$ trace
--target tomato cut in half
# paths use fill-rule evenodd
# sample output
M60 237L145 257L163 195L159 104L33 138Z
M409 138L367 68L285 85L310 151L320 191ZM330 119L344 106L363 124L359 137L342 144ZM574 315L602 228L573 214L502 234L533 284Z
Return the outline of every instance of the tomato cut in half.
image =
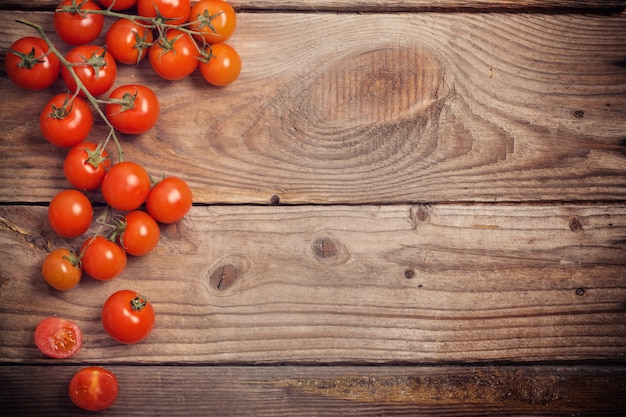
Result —
M42 353L51 358L60 359L69 358L78 352L82 345L82 332L78 325L72 321L56 317L47 317L38 324L35 330L34 336L35 344Z
M72 378L69 384L69 394L70 398L75 405L86 410L93 411L103 410L110 407L115 401L118 395L119 387L118 381L115 375L110 371L104 368L96 366L89 366L78 371Z

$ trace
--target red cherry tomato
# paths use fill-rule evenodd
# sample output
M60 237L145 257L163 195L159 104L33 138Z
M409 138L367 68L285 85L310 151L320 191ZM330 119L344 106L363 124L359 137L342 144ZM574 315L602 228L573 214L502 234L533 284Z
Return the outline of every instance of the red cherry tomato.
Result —
M12 44L6 55L5 62L6 71L9 77L14 83L23 88L31 90L42 90L51 86L59 76L60 72L60 61L55 55L49 52L48 46L43 39L34 37L23 37Z
M185 23L187 19L191 5L190 0L138 0L137 5L137 11L140 16L152 18L157 16L157 10L159 17L160 15L167 24L178 25Z
M123 249L115 243L101 236L95 236L85 241L81 248L82 255L81 260L84 272L97 280L106 281L114 278L121 274L125 268L127 263L127 257Z
M73 252L65 248L54 250L47 255L42 266L42 274L45 281L52 287L58 290L64 291L75 287L81 281L82 272L78 258Z
M39 123L41 131L45 139L54 145L61 147L68 147L76 145L82 142L90 134L93 124L93 118L90 107L84 100L79 97L75 97L71 98L68 94L57 94L47 102L40 114Z
M126 10L136 5L137 0L98 0L101 5L106 8L111 8L111 10L117 11ZM121 20L126 20L125 18Z
M72 378L69 384L69 395L72 402L78 407L91 411L96 411L103 410L110 407L115 401L118 395L119 385L116 376L110 371L104 368L93 366L79 370Z
M191 7L188 20L190 22L189 29L200 33L199 37L203 38L208 43L212 44L227 41L235 31L237 22L236 13L230 3L222 0L200 0Z
M80 236L88 230L91 224L93 216L93 209L90 201L82 192L71 189L59 192L50 202L48 210L48 220L53 230L60 235L67 238L72 238Z
M98 37L104 25L104 15L100 14L85 13L84 10L101 10L97 3L90 0L83 0L79 1L73 0L63 0L56 9L54 16L54 26L55 30L62 40L73 45L80 45L88 43L92 41Z
M127 19L119 19L113 23L107 32L105 40L108 50L118 62L125 64L137 64L146 56L150 46L153 42L153 33L146 27L138 24Z
M108 91L114 84L117 74L117 68L116 63L113 57L105 48L95 45L80 45L69 51L65 58L71 63L76 64L72 68L85 87L92 95L97 96L101 95ZM62 78L70 91L75 92L77 88L77 84L70 72L65 66L62 66L61 71ZM85 95L81 91L80 95Z
M151 181L149 176L145 169L137 163L126 161L117 164L112 167L106 175L103 181L101 189L104 198L109 205L115 209L122 211L128 211L135 210L144 203L151 189Z
M160 234L160 230L156 221L148 214L142 211L133 211L126 214L120 224L121 231L119 235L119 242L123 249L129 254L136 256L141 256L145 255L153 250L159 242Z
M146 208L149 214L157 221L163 223L173 223L183 218L191 208L192 204L192 191L188 184L183 180L177 177L167 177L154 186L150 192L146 201Z
M36 327L34 334L35 344L42 353L51 358L60 359L69 358L78 352L82 345L82 332L78 325L71 321L56 317L49 317L42 320Z
M223 43L213 44L207 51L209 55L208 62L200 62L199 67L201 74L206 81L211 84L217 86L225 86L231 83L237 79L241 71L242 65L241 59L237 51L230 45Z
M124 85L117 88L110 94L109 99L121 100L119 103L108 103L106 106L106 115L113 127L121 132L129 134L141 134L151 129L156 123L158 119L160 110L158 98L154 92L149 88L145 86L137 84Z
M137 343L145 339L151 332L153 328L155 320L155 314L151 303L143 296L134 291L128 290L120 290L109 297L106 301L102 309L101 316L102 323L106 332L118 342L126 344L132 344Z
M90 142L83 142L73 147L68 153L64 161L63 168L64 174L69 183L76 188L82 190L95 190L100 187L108 169L110 168L111 164L108 153L105 149L99 149L97 144Z
M199 62L197 58L199 54L197 45L192 37L177 29L171 29L166 32L165 37L152 45L149 51L149 60L154 71L163 78L169 80L178 80L184 78L194 72L198 66Z

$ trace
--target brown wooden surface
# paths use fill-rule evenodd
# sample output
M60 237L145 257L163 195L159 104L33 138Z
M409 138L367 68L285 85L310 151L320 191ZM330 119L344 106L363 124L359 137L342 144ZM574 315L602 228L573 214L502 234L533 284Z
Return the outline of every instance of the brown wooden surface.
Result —
M85 277L77 289L61 293L48 288L40 276L41 262L50 249L82 243L56 236L46 222L46 206L54 194L67 186L60 169L65 152L45 143L36 122L42 104L53 92L21 92L2 71L0 81L0 414L61 416L82 415L66 398L67 383L76 370L89 364L106 365L118 374L122 388L117 404L103 415L145 416L210 415L623 415L626 378L626 14L556 14L550 12L607 12L623 7L623 2L535 1L414 1L400 2L233 2L241 12L233 41L244 59L244 69L237 83L222 89L207 87L197 74L176 84L159 80L146 64L121 69L117 84L140 80L154 88L162 102L162 116L156 128L140 137L124 137L125 158L143 163L153 175L176 174L191 182L196 205L181 223L163 227L160 246L148 257L131 259L124 275L104 284ZM100 307L110 292L129 287L149 294L158 314L155 332L140 345L120 346L104 334L99 321ZM48 314L74 318L85 332L85 347L70 361L44 359L31 340L35 324ZM12 12L12 8L49 10L57 2L41 1L0 4L0 49L32 31L14 22L18 16L46 25L54 40L51 12ZM107 133L100 122L93 133L96 141Z
M383 203L469 201L623 201L626 173L626 66L626 27L623 16L536 16L517 14L424 14L364 15L243 13L234 43L245 58L244 71L238 82L222 90L204 87L198 75L178 83L159 82L145 62L137 72L124 67L117 84L132 82L138 72L153 86L163 103L161 121L156 129L124 144L128 159L140 159L152 174L177 172L191 182L197 203L267 203L274 194L284 203ZM50 164L60 160L63 151L50 149L33 123L48 92L20 96L21 107L6 99L0 103L3 124L0 193L2 201L46 201L66 184L59 169L50 169ZM50 14L19 14L3 12L3 22L19 16L50 24ZM4 48L10 38L31 31L16 24L3 26ZM17 90L4 79L0 91L14 95ZM99 136L106 135L103 124Z

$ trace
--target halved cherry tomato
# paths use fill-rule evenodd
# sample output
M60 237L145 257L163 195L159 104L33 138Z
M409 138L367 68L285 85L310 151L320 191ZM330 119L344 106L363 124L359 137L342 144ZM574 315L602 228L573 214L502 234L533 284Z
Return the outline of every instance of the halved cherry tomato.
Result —
M152 18L158 16L166 23L174 25L178 25L186 23L191 5L191 0L138 0L137 5L137 11L139 16Z
M136 256L141 256L145 255L153 250L159 242L160 234L159 224L146 212L137 210L126 214L120 223L119 242L123 249L129 254Z
M48 254L44 260L42 267L42 275L45 281L52 287L58 290L64 291L75 287L81 281L82 271L78 257L71 251L65 248L61 248L54 250Z
M119 100L119 102L111 102L106 105L106 115L113 127L121 132L129 134L141 134L151 129L156 123L158 119L160 110L158 98L154 92L149 88L143 85L135 84L119 86L109 95L109 100Z
M98 144L91 142L83 142L73 147L66 156L63 166L64 175L71 185L80 190L95 190L100 187L108 169L110 168L111 162L105 149L100 149Z
M96 411L103 410L110 407L115 401L118 395L119 385L116 376L110 371L104 368L95 366L91 366L80 370L74 375L69 384L69 395L72 402L79 407L91 411Z
M200 0L192 6L189 15L189 29L195 32L200 32L197 36L210 44L218 43L227 41L232 35L236 29L237 21L236 13L230 3L222 0Z
M191 208L192 204L192 191L188 184L180 178L176 177L167 177L154 186L150 192L146 201L146 208L149 214L157 221L163 223L173 223L183 218Z
M80 236L88 230L91 224L93 217L93 209L90 201L82 192L72 189L59 192L51 201L48 210L48 217L49 223L53 230L60 235L67 238L72 238Z
M106 281L114 278L121 274L125 268L127 263L127 256L123 249L115 243L101 236L95 236L85 241L81 248L81 260L84 272L97 280Z
M193 73L198 66L199 62L197 58L199 54L197 45L191 36L177 29L170 29L166 33L159 41L152 45L149 51L149 60L152 67L157 74L163 78L169 80L179 80Z
M5 65L6 71L9 77L14 83L23 88L31 90L42 90L51 86L59 76L60 72L60 62L56 55L49 52L49 47L43 39L35 37L24 37L15 41L7 52L5 60Z
M80 45L88 43L97 38L103 28L104 22L104 15L100 14L88 13L82 12L85 10L101 10L97 3L90 0L63 0L56 9L54 16L54 28L62 40L73 45Z
M71 97L65 93L55 95L55 96L47 102L40 114L39 122L41 131L45 139L54 145L61 147L68 147L76 145L82 142L89 134L93 125L93 116L90 108L86 102L79 97Z
M82 332L78 325L72 321L56 317L47 317L40 322L36 327L34 335L35 344L42 353L51 358L60 359L69 358L78 352L82 345Z
M115 209L123 211L128 211L135 210L144 203L151 189L151 181L148 173L142 166L136 163L128 161L124 161L116 164L108 171L103 181L101 189L104 198L109 205Z
M153 42L153 33L146 27L127 19L119 19L113 23L107 32L105 40L108 50L118 62L125 64L136 64L146 57L150 46Z
M223 43L213 44L208 50L207 48L208 58L207 62L200 61L199 67L201 74L206 81L211 84L217 86L225 86L231 83L237 79L241 71L242 63L240 56L236 50L230 45Z
M129 344L137 343L145 339L151 332L153 328L155 320L155 314L152 305L148 299L134 291L128 290L120 290L109 297L106 301L102 309L101 318L104 329L108 334L120 343Z
M103 47L95 45L80 45L69 51L65 57L70 63L74 64L72 68L91 95L98 96L108 91L114 84L117 74L117 68L115 60L111 54ZM70 72L64 65L61 69L61 76L69 90L73 92L77 91L77 84ZM80 94L84 95L81 90Z

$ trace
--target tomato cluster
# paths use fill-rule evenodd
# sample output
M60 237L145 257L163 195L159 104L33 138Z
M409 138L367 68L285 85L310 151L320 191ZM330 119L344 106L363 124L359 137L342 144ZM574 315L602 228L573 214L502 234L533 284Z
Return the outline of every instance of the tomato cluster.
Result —
M38 90L49 88L61 77L67 90L51 97L39 114L39 125L43 137L53 145L68 149L63 165L63 173L71 187L58 193L48 206L48 222L53 231L66 239L81 239L79 249L61 248L51 251L42 262L42 276L51 287L60 291L70 290L78 285L84 273L95 280L106 281L122 275L130 257L147 255L158 245L161 225L180 221L192 207L192 190L183 179L171 175L155 181L140 163L124 160L118 134L139 135L151 130L158 122L160 107L157 95L148 87L139 83L114 87L120 65L138 64L147 57L151 68L165 80L179 80L197 71L209 83L216 86L227 86L239 77L242 60L235 49L226 43L236 29L236 14L232 6L224 0L200 0L193 4L188 0L62 0L54 13L54 28L60 38L73 48L63 56L39 26L25 21L20 21L38 30L41 37L25 37L14 42L7 54L5 64L8 77L23 89ZM124 344L141 343L151 332L155 322L155 312L148 298L131 290L121 290L110 296L103 304L101 318L103 329L115 340ZM117 378L107 369L91 366L78 372L69 384L69 396L77 406L90 410L109 408L118 394ZM35 330L35 344L43 354L52 358L67 358L77 353L82 346L83 334L75 322L54 316L42 320ZM101 141L89 140L94 120L94 111L110 129L108 136ZM91 198L97 195L106 203L103 213L95 219ZM105 45L91 44L101 35L106 17L116 18L105 35ZM109 147L112 140L119 156L114 164ZM128 13L129 9L136 10L136 15Z

